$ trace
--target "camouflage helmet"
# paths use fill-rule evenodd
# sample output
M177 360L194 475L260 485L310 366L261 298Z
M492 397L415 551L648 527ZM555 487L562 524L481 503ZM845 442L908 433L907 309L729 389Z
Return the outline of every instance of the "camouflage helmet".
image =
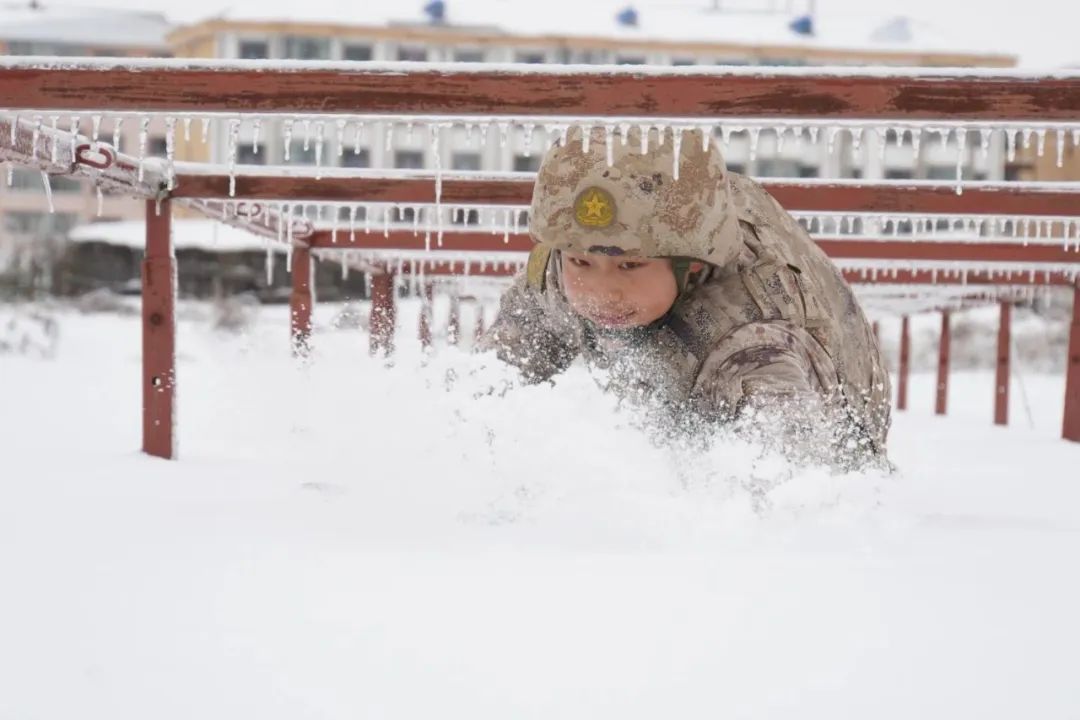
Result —
M654 257L690 258L722 267L739 253L738 224L722 153L711 136L703 143L700 129L648 131L644 153L639 126L617 129L593 128L588 135L575 127L563 143L553 145L541 163L532 198L529 231L536 244L550 249ZM675 151L680 153L676 172Z

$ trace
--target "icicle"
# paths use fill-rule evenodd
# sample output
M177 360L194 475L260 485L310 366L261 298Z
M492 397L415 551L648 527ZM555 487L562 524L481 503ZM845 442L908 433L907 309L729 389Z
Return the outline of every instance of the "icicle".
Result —
M42 127L42 119L40 115L34 115L34 128L32 133L31 152L31 158L36 160L38 153L38 141L39 143ZM13 128L13 136L12 145L14 146L15 142L14 137L14 125Z
M533 135L535 127L534 123L528 123L524 125L524 153L525 157L531 157L532 151Z
M981 158L984 162L988 160L989 154L992 129L984 127L980 129L980 138Z
M116 117L114 120L112 142L113 147L119 152L120 147L120 143L123 121L123 117Z
M1080 148L1080 128L1074 128L1072 131L1072 141L1074 148Z
M138 171L138 179L141 183L144 178L144 165L147 147L150 118L146 116L140 117L139 142Z
M673 152L674 158L673 179L678 180L679 176L681 153L681 148L683 128L679 127L672 127L673 137Z
M650 129L648 125L643 124L639 126L640 132L640 150L641 154L646 154L648 150L649 133Z
M341 272L341 277L342 281L347 280L348 276L348 255L345 251L339 254L339 260Z
M96 217L101 217L103 214L103 193L100 185L95 185L96 203Z
M272 245L268 243L266 249L265 267L266 283L269 288L273 283L274 265L274 250ZM280 228L280 218L279 220L279 230ZM280 239L280 232L279 234L279 241Z
M59 118L60 117L56 115L49 116L52 133L51 144L51 161L53 165L58 164L59 156L59 136L57 131ZM74 145L74 139L72 141Z
M966 136L967 130L962 127L956 130L957 143L958 147L956 165L956 186L955 190L957 195L962 195L963 191L963 174L964 162L966 151Z
M731 129L729 126L723 125L721 127L721 137L723 145L723 151L726 153L728 149L730 141Z
M582 154L588 154L590 146L591 136L591 126L581 125L582 147Z
M50 177L46 171L42 170L41 175L43 182L44 190L46 197L50 214L55 213L55 209L53 199Z
M760 130L759 126L754 126L749 129L750 137L750 143L749 158L750 162L754 162L756 156Z
M627 146L629 140L630 124L625 122L619 124L620 138L622 146L625 147Z
M942 150L947 148L951 132L949 128L937 128L936 131L939 135L939 139Z
M91 139L93 143L97 143L99 136L102 119L102 115L93 115L91 121Z
M613 126L609 124L605 126L605 140L606 162L608 167L613 166Z
M503 240L504 244L509 244L510 221L509 217L510 211L505 209L503 212Z
M252 146L253 154L258 154L259 150L259 145L261 126L261 118L257 117L253 119Z
M368 207L365 209L364 220L364 231L366 235L369 235L371 231L371 218L372 214L371 210L374 208Z
M661 147L665 144L666 140L667 132L667 126L663 125L656 125L657 137L657 146Z
M918 161L920 154L920 149L922 130L920 129L912 128L911 132L912 136L913 158Z
M238 139L241 119L230 119L229 124L227 153L228 153L229 197L235 197L236 183L236 168L238 145Z
M863 132L863 128L855 128L848 130L852 138L852 158L853 162L859 162L859 156L858 158Z
M321 171L322 161L325 143L325 122L318 122L316 129L315 151L316 179L321 179Z
M884 164L886 156L886 152L888 143L888 132L891 130L896 138L899 145L900 141L900 130L896 128L887 129L884 134L880 134L876 127L872 129L875 140L878 144L879 156L880 163Z
M396 206L391 206L391 208L385 208L383 215L383 234L384 238L389 236L389 220L391 213L391 209L396 209Z
M174 164L175 156L175 131L176 119L168 116L165 120L166 132L165 140L166 148L166 159L167 165L166 169L167 189L172 190L175 186L175 168Z
M699 127L699 131L701 135L702 145L702 151L707 153L710 148L710 142L709 142L712 131L710 127L704 125Z
M440 140L440 125L434 124L431 129L432 150L434 158L435 180L435 207L437 231L437 241L440 248L442 245L444 231L442 215L442 178L441 163ZM425 250L430 250L426 243Z
M774 129L774 133L776 134L776 154L778 155L782 154L785 140L785 136L787 131L786 127L782 126Z
M292 255L295 224L294 221L295 206L290 205L286 205L286 231L287 235L286 240L286 271L291 273L292 269Z
M1065 131L1059 128L1056 132L1056 167L1060 168L1063 167L1063 163L1065 140Z
M304 127L303 146L304 153L310 152L311 132L311 127L312 123L310 119L304 119L303 122Z
M190 130L192 119L191 117L183 117L183 129L184 139L186 143L190 141Z
M211 122L211 118L205 116L202 120L202 125L201 136L202 144L207 144L208 142L209 131Z
M473 133L473 123L469 122L464 123L465 139L465 143L467 144L471 142ZM545 124L545 129L547 127Z
M498 122L499 132L499 147L504 148L508 145L509 139L510 123L506 122Z
M809 129L810 139L812 144L816 146L818 144L820 128L817 126L811 126Z
M291 150L294 119L286 119L283 123L283 157L285 162L290 162Z
M1044 154L1045 147L1046 131L1043 127L1036 131L1037 143L1037 156L1041 158Z
M361 139L364 135L364 122L357 120L356 123L356 131L352 138L352 154L356 155L360 155L360 145Z
M481 147L486 147L487 143L487 136L490 125L489 123L484 123L480 125L480 143ZM568 126L564 126L562 134L562 144L565 146L567 138Z
M79 131L80 120L80 116L72 116L70 119L69 128L71 152L71 163L74 164L77 162L78 135Z
M356 219L358 210L357 205L354 204L349 206L349 227L350 243L355 245L356 239ZM365 212L365 217L368 215Z
M419 235L419 225L421 213L421 208L417 207L412 208L413 228L413 233L414 237Z
M1007 159L1009 163L1014 162L1016 154L1017 140L1017 135L1018 131L1014 129L1006 129L1002 131L1005 132L1007 148Z
M834 153L836 137L840 128L832 127L828 129L827 140L827 154L831 157Z
M1029 128L1025 128L1022 132L1022 137L1023 147L1025 150L1030 149L1030 144L1031 136L1033 131Z

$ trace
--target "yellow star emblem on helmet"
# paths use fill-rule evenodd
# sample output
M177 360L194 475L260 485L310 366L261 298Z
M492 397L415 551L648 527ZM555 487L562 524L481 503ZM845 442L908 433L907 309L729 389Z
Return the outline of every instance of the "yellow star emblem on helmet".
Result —
M614 199L608 191L598 187L589 187L579 194L575 202L575 216L578 223L586 228L603 228L611 225L615 218L615 204Z

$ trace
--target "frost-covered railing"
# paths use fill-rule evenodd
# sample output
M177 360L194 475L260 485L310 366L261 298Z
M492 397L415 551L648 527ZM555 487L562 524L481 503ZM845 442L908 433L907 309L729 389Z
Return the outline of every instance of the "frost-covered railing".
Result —
M817 148L826 163L849 154L864 161L931 152L955 166L954 182L765 180L765 185L801 221L852 282L894 287L963 286L963 291L927 296L937 304L961 304L975 297L1013 299L1021 285L1075 285L1080 268L1080 184L970 182L967 167L1002 165L1019 155L1054 153L1060 167L1070 146L1080 149L1080 71L1030 74L1004 70L896 68L677 68L127 60L13 59L0 60L0 157L40 168L47 189L49 173L73 172L148 199L147 337L165 331L171 344L171 294L162 289L172 265L167 229L170 204L179 202L287 245L293 280L293 334L298 348L305 347L310 329L312 256L336 256L348 268L371 271L375 313L392 312L394 278L408 277L417 287L440 275L504 276L517 271L530 244L525 229L531 174L448 173L444 153L449 144L532 155L565 138L571 127L601 128L613 139L639 126L642 152L650 142L708 142L711 137L749 160L796 145ZM153 343L158 353L146 371L156 454L172 454L157 428L170 425L172 356ZM420 148L435 164L428 173L339 168L365 149L382 156L396 147ZM1080 332L1074 323L1065 435L1080 440ZM240 147L289 161L291 152L311 153L312 167L253 167L240 163ZM123 155L116 148L124 126L138 128L137 151ZM147 152L151 130L164 136L164 152L157 158ZM907 295L880 294L874 300L914 308ZM168 388L168 409L152 400ZM393 326L379 320L372 339ZM213 162L184 162L201 154Z

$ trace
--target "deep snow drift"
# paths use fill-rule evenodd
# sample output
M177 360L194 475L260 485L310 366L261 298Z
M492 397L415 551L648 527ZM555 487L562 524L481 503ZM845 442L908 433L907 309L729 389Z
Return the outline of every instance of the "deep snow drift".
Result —
M578 367L553 386L503 390L511 375L487 360L444 348L423 364L412 336L414 307L407 305L400 321L400 352L392 368L368 357L362 330L331 328L335 307L318 308L315 359L299 368L288 355L285 309L264 310L246 334L212 330L204 306L186 306L179 337L179 462L158 461L139 455L138 318L62 312L56 358L0 354L0 718L116 718L725 717L1072 717L1080 706L1075 660L1080 641L1080 581L1073 569L1080 550L1080 447L1059 441L1062 379L1044 374L1024 377L1032 428L1014 384L1013 428L991 427L992 375L981 371L954 375L949 418L932 416L932 378L914 376L910 412L896 415L890 448L897 475L832 476L823 470L792 471L744 446L724 442L704 455L653 446Z

